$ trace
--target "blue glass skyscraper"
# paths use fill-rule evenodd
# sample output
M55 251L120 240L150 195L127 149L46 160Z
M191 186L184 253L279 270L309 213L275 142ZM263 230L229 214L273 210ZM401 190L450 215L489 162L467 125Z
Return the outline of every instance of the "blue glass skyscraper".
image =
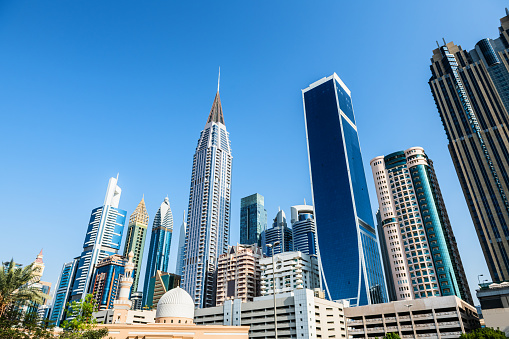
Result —
M261 234L267 227L267 212L264 206L264 198L261 194L256 193L241 199L240 224L240 243L247 245L258 244L256 245L261 246Z
M293 240L293 250L301 252L310 255L317 255L316 230L316 224L314 218L313 206L305 205L297 205L291 207L291 217Z
M97 263L101 260L109 256L117 253L120 247L125 220L127 212L118 208L121 192L121 188L117 185L118 177L116 178L110 178L105 199L103 206L97 208L92 211L82 251L78 265L75 279L73 285L71 296L72 300L82 299L91 289L90 285L95 274L94 270Z
M264 254L268 256L272 256L274 252L274 254L293 251L293 237L292 230L287 225L286 216L283 210L279 210L273 222L272 228L266 229L262 234L262 249ZM280 243L273 248L267 247L267 244L273 244L278 241Z
M58 327L65 318L65 313L66 305L70 298L70 295L78 264L80 258L78 257L72 261L64 264L58 281L55 287L55 291L51 313L50 320L54 325Z
M319 80L303 90L303 97L311 181L322 278L327 295L331 300L348 299L352 306L386 302L387 296L377 239L375 231L355 119L352 104L350 91L335 73L331 76Z
M168 197L167 196L164 200L155 216L152 229L148 258L145 275L142 306L147 305L147 297L150 279L151 277L155 276L156 271L168 272L168 263L170 254L170 250L173 227L173 218Z

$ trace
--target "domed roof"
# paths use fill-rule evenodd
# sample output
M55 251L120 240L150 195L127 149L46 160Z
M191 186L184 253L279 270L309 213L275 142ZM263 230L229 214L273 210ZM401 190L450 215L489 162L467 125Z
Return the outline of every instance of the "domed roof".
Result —
M194 302L190 295L186 291L179 287L177 287L170 290L163 295L159 301L157 305L156 318L185 318L194 319L194 311L195 307Z

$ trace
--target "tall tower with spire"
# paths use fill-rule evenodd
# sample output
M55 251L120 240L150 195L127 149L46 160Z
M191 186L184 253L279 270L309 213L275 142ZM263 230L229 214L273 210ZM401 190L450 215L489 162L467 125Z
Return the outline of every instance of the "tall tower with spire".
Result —
M147 305L147 297L149 286L150 278L154 276L157 270L168 272L168 265L173 227L173 217L168 197L166 197L160 207L155 216L152 229L150 244L144 282L143 298L142 302L143 306Z
M223 114L219 92L219 80L218 89L205 126L200 135L194 156L188 210L188 226L186 234L186 240L185 259L183 277L183 287L193 298L196 306L200 308L214 306L216 297L217 263L219 255L227 253L229 241L231 178L232 156L229 135L226 129Z
M131 215L129 220L127 236L123 256L127 257L129 253L133 252L134 273L133 274L133 292L137 291L142 260L149 218L144 201L144 196L135 210Z

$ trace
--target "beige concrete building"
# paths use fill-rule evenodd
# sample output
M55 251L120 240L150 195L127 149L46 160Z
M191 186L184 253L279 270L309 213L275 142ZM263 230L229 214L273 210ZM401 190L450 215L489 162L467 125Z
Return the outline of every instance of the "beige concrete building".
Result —
M239 299L244 302L253 301L253 298L260 295L260 284L261 270L259 260L263 257L262 250L256 245L241 245L237 244L236 246L231 246L228 252L219 256L218 263L217 286L216 305L222 305L225 300Z
M291 292L276 295L276 308L278 339L307 338L346 338L346 328L343 304L315 297L314 291L307 289L297 289ZM210 308L196 309L194 320L196 324L205 325L219 325L250 326L249 338L266 339L271 339L275 337L274 315L274 304L273 295L254 298L253 302L243 302L239 299L225 301L223 305Z
M141 314L148 320L149 313L155 311L136 311L130 310L130 300L125 297L132 285L132 278L127 278L131 280L123 280L120 297L122 299L116 301L112 319L107 318L110 323L98 325L98 328L107 328L109 332L108 337L115 339L137 339L141 338L152 339L162 338L167 339L171 338L186 339L221 338L225 337L231 339L248 339L249 326L225 326L221 325L211 326L203 326L195 324L193 320L194 316L194 301L188 293L179 287L177 287L165 293L159 301L155 315L155 323L136 323L135 320ZM131 252L129 256L130 269L134 268L132 261L133 253Z
M441 339L452 338L458 338L461 334L480 327L478 316L475 308L455 296L446 296L442 297L433 297L416 300L405 300L388 303L345 308L345 315L347 322L349 338L379 338L388 333L397 333L402 338L437 338Z
M479 299L481 306L483 318L486 326L504 331L509 336L509 282L504 282L499 284L497 283L485 284L481 285L481 289L477 290L477 298Z

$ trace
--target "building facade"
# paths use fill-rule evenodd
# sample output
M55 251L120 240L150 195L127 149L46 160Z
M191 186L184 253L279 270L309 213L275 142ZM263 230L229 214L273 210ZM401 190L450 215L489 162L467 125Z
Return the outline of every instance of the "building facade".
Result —
M121 192L121 188L117 185L118 177L116 178L110 178L103 206L96 208L92 212L79 261L71 295L71 300L78 300L84 298L91 290L91 286L95 272L95 267L99 261L111 255L117 254L120 248L125 221L127 212L118 208Z
M157 212L154 219L151 236L147 264L145 274L143 297L143 307L149 303L148 296L148 290L151 277L155 276L157 270L164 272L168 272L168 266L169 260L173 226L173 217L168 197L166 197Z
M316 82L302 91L303 99L312 192L322 277L328 298L332 300L348 299L352 305L363 305L387 301L387 295L376 233L374 227L371 208L350 91L335 73Z
M384 261L390 265L392 286L387 287L393 289L397 300L408 300L427 297L455 295L469 303L473 304L466 277L455 239L432 163L421 147L413 147L404 151L400 151L374 158L370 162L376 187L382 230L380 241L385 250L382 254Z
M447 136L449 149L471 216L493 281L509 280L509 203L507 195L509 194L509 28L509 14L501 19L500 36L496 39L481 39L469 53L451 41L434 50L431 60L431 76L429 84Z
M292 252L287 252L276 254L274 259L275 265L275 277L273 273L273 261L271 256L260 260L261 272L261 295L270 295L274 294L274 280L275 278L276 294L289 292L298 289L315 289L320 288L320 281L317 256L309 255L301 252L296 251Z
M257 193L256 193L241 199L240 222L240 244L249 245L255 244L260 247L261 245L261 238L262 232L266 230L267 226L267 212L264 206L264 197Z
M506 335L509 335L509 282L504 282L500 283L491 283L481 284L480 287L476 292L477 297L479 300L483 318L486 327L490 327L505 332Z
M293 250L301 252L310 255L317 255L316 223L315 224L313 206L305 205L297 205L291 207L291 218L293 241Z
M238 244L235 246L231 246L228 253L220 255L218 261L218 271L217 286L216 305L221 305L227 300L239 299L244 302L253 301L254 297L260 296L260 280L261 274L260 263L260 259L264 257L260 247L255 244L249 245L242 245Z
M100 261L96 266L95 274L92 285L92 289L91 291L97 303L98 310L111 309L120 292L120 281L126 275L125 268L127 261L125 257L118 255L112 255Z
M184 211L182 223L180 228L178 250L176 268L176 274L182 276L183 272L184 263L185 255L185 249L186 231L187 229L186 216Z
M231 146L224 120L219 91L216 95L205 127L201 133L194 156L188 210L188 227L186 237L185 261L183 276L183 288L191 295L197 307L207 307L214 306L216 298L217 261L220 254L227 253L229 241L230 209L232 158Z
M132 288L133 292L137 292L138 287L140 272L142 262L146 236L147 234L147 229L149 221L149 215L148 215L143 197L133 213L130 215L129 221L123 256L127 258L128 254L132 251L134 254L133 260L135 267L133 277L134 280Z
M175 274L164 272L157 270L154 276L150 279L148 288L147 293L147 302L144 306L148 308L156 308L159 301L162 296L168 291L172 289L180 286L181 282L181 276Z
M458 338L461 334L469 332L480 327L479 321L476 309L472 306L455 296L447 296L414 300L410 302L403 300L388 303L345 308L344 312L347 320L349 338L357 339L380 338L389 333L396 333L402 338Z
M66 306L70 299L72 290L73 281L74 281L79 261L79 257L72 261L64 264L60 275L56 285L55 286L55 290L51 312L49 320L57 327L61 325L60 324L65 318L65 314Z
M277 331L279 339L288 338L346 338L346 322L344 316L344 304L315 297L312 290L302 289L286 293L278 294L276 298ZM253 302L243 302L239 299L225 301L223 305L210 308L196 310L194 320L196 324L209 326L214 325L249 326L249 339L275 339L274 312L274 303L273 296L256 297Z
M272 256L274 252L274 254L293 251L293 238L292 229L287 226L286 216L283 210L279 210L273 222L272 227L265 230L262 234L262 246L263 252L268 256ZM267 247L267 244L273 244L278 241L280 243L274 247Z

